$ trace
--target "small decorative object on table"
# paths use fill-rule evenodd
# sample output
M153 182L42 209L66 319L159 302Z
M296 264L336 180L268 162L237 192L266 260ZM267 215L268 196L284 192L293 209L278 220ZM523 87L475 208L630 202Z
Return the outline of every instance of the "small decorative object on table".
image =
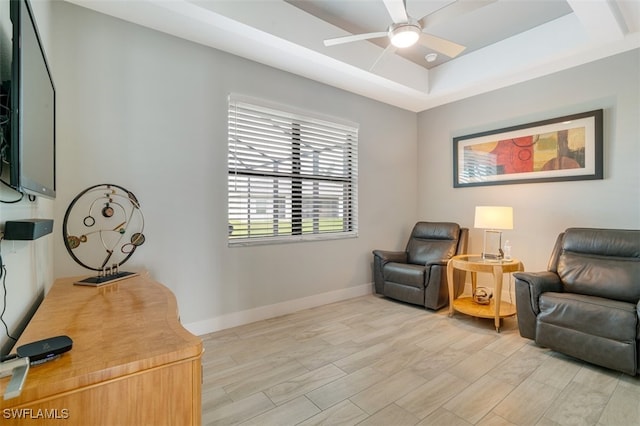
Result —
M509 240L506 240L504 244L504 251L503 249L504 256L504 260L511 260L511 248L512 248L511 244Z
M472 296L475 303L482 305L489 305L493 294L491 290L485 287L478 287L474 290Z
M65 214L63 225L64 242L68 252L76 262L87 269L98 271L98 275L77 282L74 284L97 286L134 276L138 274L119 270L121 265L130 258L136 249L145 242L144 229L144 219L139 202L132 192L120 186L111 184L100 184L88 188L78 194L69 206Z

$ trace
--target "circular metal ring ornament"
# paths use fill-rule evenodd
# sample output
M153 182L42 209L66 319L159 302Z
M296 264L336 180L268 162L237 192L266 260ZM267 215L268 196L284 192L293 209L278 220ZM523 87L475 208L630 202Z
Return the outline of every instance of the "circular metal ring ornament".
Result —
M138 200L132 192L120 186L112 184L99 184L88 188L78 194L69 205L65 214L63 224L63 238L66 249L72 258L79 264L88 269L96 271L103 271L107 268L118 268L130 258L137 248L145 242L144 227L144 218Z

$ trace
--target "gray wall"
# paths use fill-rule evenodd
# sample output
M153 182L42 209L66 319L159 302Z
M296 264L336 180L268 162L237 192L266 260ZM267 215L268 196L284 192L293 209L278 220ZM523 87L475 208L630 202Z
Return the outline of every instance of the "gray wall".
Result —
M59 222L74 196L88 186L101 183L115 183L131 190L140 200L145 217L146 242L126 266L132 268L147 267L155 278L172 288L178 298L183 323L200 323L198 330L280 312L291 302L292 307L315 303L313 298L332 291L338 298L354 289L371 291L371 249L378 247L399 248L417 214L416 115L287 73L62 2L53 3L56 84L59 92L58 196L55 203ZM227 248L227 168L227 96L230 92L251 96L359 123L359 238L351 239L249 247ZM68 257L59 232L55 244L55 276L63 276L87 273ZM228 321L214 321L225 315ZM271 311L263 308L278 305Z
M513 255L523 261L527 270L544 270L557 235L568 227L640 228L640 78L640 51L636 50L507 88L428 110L418 115L419 213L421 217L448 217L471 228L471 252L480 252L482 248L482 231L473 229L474 209L476 205L508 205L514 207L514 230L504 232L504 237L512 241ZM467 188L452 188L453 137L582 112L604 108L604 180L490 186Z

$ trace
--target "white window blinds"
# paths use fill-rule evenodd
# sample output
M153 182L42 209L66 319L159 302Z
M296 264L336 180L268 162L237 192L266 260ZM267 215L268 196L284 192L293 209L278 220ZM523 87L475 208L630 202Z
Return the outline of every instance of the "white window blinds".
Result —
M337 123L299 113L283 111L260 103L231 96L229 100L228 121L228 200L229 244L238 244L357 236L357 160L358 130L356 126Z

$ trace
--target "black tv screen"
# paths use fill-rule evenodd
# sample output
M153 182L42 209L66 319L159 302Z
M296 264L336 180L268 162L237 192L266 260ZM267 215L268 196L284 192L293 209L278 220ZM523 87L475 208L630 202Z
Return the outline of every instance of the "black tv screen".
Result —
M55 198L56 190L55 161L55 89L49 67L36 24L31 6L27 0L12 0L10 6L10 18L13 25L12 38L12 57L10 91L11 116L10 135L10 185L19 191L29 194Z

